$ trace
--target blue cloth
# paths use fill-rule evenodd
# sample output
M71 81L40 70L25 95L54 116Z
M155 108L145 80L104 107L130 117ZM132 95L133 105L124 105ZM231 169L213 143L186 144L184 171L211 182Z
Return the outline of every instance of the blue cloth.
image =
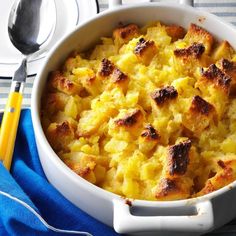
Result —
M6 192L24 201L32 207L45 219L47 223L57 228L64 229L86 231L95 236L117 236L113 229L99 222L82 211L67 200L47 181L39 161L38 155L35 142L30 110L26 109L21 111L21 116L11 170L12 177L0 162L0 191ZM31 235L67 235L60 233L56 233L48 229L27 209L18 203L0 194L0 234L5 236L9 235L24 236Z

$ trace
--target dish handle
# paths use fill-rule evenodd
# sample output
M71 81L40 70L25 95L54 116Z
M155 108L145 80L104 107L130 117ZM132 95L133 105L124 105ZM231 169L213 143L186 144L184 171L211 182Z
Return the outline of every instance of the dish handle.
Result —
M127 204L127 200L119 200L115 199L113 202L114 207L114 211L113 224L115 231L122 234L142 232L159 232L163 231L176 232L199 232L203 233L213 228L214 222L214 218L212 204L209 200L199 202L194 205L190 205L180 206L174 209L162 202L160 206L155 207L149 206L149 212L151 209L151 213L143 215L142 213L146 211L148 207L139 206L135 205ZM131 213L136 207L140 207L140 212L135 215ZM193 213L187 213L186 209L191 207ZM162 215L158 215L158 212L164 213Z
M109 9L111 9L115 7L123 5L122 4L122 0L109 0ZM194 6L194 0L180 0L176 1L179 2L181 4L192 6ZM153 0L146 0L150 2Z

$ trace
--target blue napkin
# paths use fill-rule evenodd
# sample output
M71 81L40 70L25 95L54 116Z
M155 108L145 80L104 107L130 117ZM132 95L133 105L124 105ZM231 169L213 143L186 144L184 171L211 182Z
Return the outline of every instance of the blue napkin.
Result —
M117 236L118 234L111 228L99 222L82 211L67 200L48 182L45 176L40 163L36 147L31 119L31 113L29 109L22 110L12 165L11 170L11 176L0 161L0 234L5 236L9 235L24 236L31 235L70 235L62 232L55 232L57 228L67 230L81 231L85 231L95 236ZM37 218L41 216L45 220L44 224ZM48 227L45 226L46 222L49 224ZM49 229L50 225L55 228Z

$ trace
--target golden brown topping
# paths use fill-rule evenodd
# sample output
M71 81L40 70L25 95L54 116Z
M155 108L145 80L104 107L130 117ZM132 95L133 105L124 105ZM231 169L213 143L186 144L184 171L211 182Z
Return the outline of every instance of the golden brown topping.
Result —
M140 110L137 110L133 112L134 113L129 114L123 118L121 119L116 120L115 123L119 126L131 127L137 123L142 114Z
M143 131L141 135L142 137L146 137L148 139L152 140L156 140L160 138L160 137L157 131L155 130L153 126L149 124L149 125L146 126L144 131Z
M68 167L69 167L76 173L82 177L94 183L95 181L96 183L96 178L94 178L94 174L93 172L97 164L96 162L96 158L94 156L80 153L78 155L78 160L76 161L72 159L65 159L65 162Z
M187 177L185 178L179 177L175 178L165 177L161 177L161 178L158 184L155 192L155 196L157 200L176 200L186 198L188 198L192 189L192 186L193 182L189 179Z
M216 172L212 170L211 169L208 175L208 177L209 179L215 176L216 174Z
M184 57L193 56L194 58L198 58L204 53L205 49L204 45L200 43L193 43L190 47L182 49L178 49L174 50L174 55L177 57Z
M188 112L184 114L182 121L183 125L190 131L191 131L193 136L198 137L204 129L208 127L211 123L212 122L216 121L217 115L216 117L215 107L211 104L204 100L204 99L197 95L198 96L194 96L192 100L191 105Z
M140 38L139 41L136 46L134 50L134 52L135 54L142 55L147 48L151 47L156 44L153 42L155 41L151 41L147 40L147 42L144 38Z
M211 50L212 44L213 46L214 39L212 35L201 27L197 25L193 24L191 24L184 39L192 43L196 42L201 43L204 45L206 53L208 54Z
M210 38L210 36L212 37L206 30L199 26L195 24L191 23L187 33L190 34L191 32L191 34L195 33L199 35L209 35Z
M56 129L56 133L57 131L58 135L66 135L71 133L71 128L68 122L69 121L66 121L61 124L57 124Z
M115 68L112 75L112 79L114 83L119 83L124 81L128 79L128 76L122 72L122 71L117 68Z
M139 34L139 29L137 25L133 24L129 24L118 28L113 32L113 36L115 40L119 40L120 42L120 44L126 43L133 38L138 36Z
M181 39L185 36L185 32L186 33L184 28L180 26L176 25L168 25L170 26L166 26L165 28L168 35L172 38L172 42L177 41L175 40Z
M169 173L171 176L176 175L183 175L186 173L188 164L189 162L189 153L191 146L191 142L192 141L189 140L185 141L175 145L169 147L168 164L167 164L169 168Z
M214 191L231 183L236 180L236 151L234 147L236 125L235 121L236 117L236 53L230 44L226 41L221 41L214 43L212 35L197 25L192 24L186 35L184 30L181 26L173 25L167 26L156 21L139 30L138 26L133 24L120 27L113 31L114 38L108 37L101 38L101 42L92 49L82 53L77 52L69 58L58 70L51 74L51 78L45 86L45 91L42 96L40 116L43 128L49 142L62 161L76 173L85 179L104 189L122 195L125 203L131 207L132 203L129 199L160 200L172 200L187 199ZM231 93L234 85L235 93Z
M212 55L212 57L214 61L215 62L223 58L227 59L231 59L234 53L234 50L231 45L230 45L228 41L222 41L215 49Z
M82 91L79 92L79 96L83 98L87 97L91 94L84 88L80 90Z
M220 60L217 64L222 71L231 77L232 80L230 86L231 84L230 89L230 95L234 95L235 97L236 91L236 62L230 61L226 59L221 59L223 60Z
M143 38L141 38L137 44L134 50L135 55L137 56L139 60L140 60L146 65L148 65L154 56L155 56L157 49L155 45L154 41L151 41L147 40L147 41Z
M154 148L160 140L160 136L159 134L151 124L147 124L149 125L146 125L144 131L143 129L139 138L139 149L140 149L142 153L147 153L154 149Z
M120 35L122 39L125 39L131 36L132 34L132 36L138 34L139 30L137 25L133 24L128 24L130 25L127 25L121 28L119 28L120 32Z
M209 103L199 96L197 95L198 96L194 96L190 109L190 111L195 113L199 113L203 115L209 115L210 112L214 110L214 106Z
M45 107L46 111L50 114L51 114L58 111L59 110L63 110L68 100L69 96L64 93L58 92L54 92L52 93L48 93L46 99L44 96L42 99L43 107Z
M226 168L226 167L225 163L221 160L220 159L217 163L222 169Z
M78 85L74 82L63 76L61 72L59 71L55 71L50 74L50 83L54 89L55 87L56 89L69 95L75 94L80 91L78 90L80 89Z
M163 105L166 101L174 99L178 96L178 93L176 89L172 86L168 86L166 87L165 87L159 90L154 91L151 95L151 98L155 101L158 106Z
M212 192L216 190L216 189L210 180L209 179L206 183L206 185L204 187L197 195L204 195Z
M114 68L114 64L110 61L108 59L104 58L101 63L101 67L99 72L99 76L100 75L104 77L108 76L113 72Z
M231 79L231 77L226 74L221 70L218 68L217 68L215 64L211 64L207 70L202 72L202 77L208 80L208 81L212 81L215 85L222 88L227 91L229 90Z
M125 74L119 69L118 68L114 68L113 72L111 76L111 82L113 83L109 83L107 87L107 89L117 87L121 89L122 89L123 93L127 93L126 92L128 88L129 81L129 77Z
M200 194L200 196L214 191L224 186L225 186L234 180L235 180L236 176L236 174L235 170L236 164L235 160L231 160L223 162L224 161L220 160L216 163L222 168L216 173L216 175L210 179L207 180L205 185L199 193L197 193L198 197Z
M57 99L58 101L58 93L49 93L47 94L48 98L45 105L47 109L49 107L47 106L52 106L52 107L56 105L58 103Z
M210 57L204 53L205 51L205 47L202 43L198 43L194 42L189 47L181 49L178 49L174 50L174 57L176 69L181 71L181 73L185 73L187 75L194 74L197 68L200 67L208 67L211 63L212 65L212 61Z
M156 198L164 197L170 195L168 194L174 193L179 191L179 189L175 180L173 179L166 178L162 178L159 183L159 190L156 194Z
M51 123L47 130L47 137L51 145L53 146L54 150L58 151L62 149L63 147L66 151L68 149L67 146L69 142L73 140L75 136L74 133L74 127L67 121L65 121L59 124L55 123Z
M236 70L236 63L228 60L226 59L222 59L220 62L221 67L224 71L225 72L227 73L229 71Z
M86 79L86 83L89 85L95 84L94 83L96 79L95 75L94 77L90 77Z
M232 166L227 166L227 163L221 163L223 171L218 173L214 178L216 178L212 180L215 180L217 184L219 184L223 182L227 182L223 184L219 187L222 187L233 181L234 177L234 170L230 167Z
M224 72L228 75L230 76L233 81L232 81L235 85L236 81L236 62L230 61L226 59L222 59L221 61L220 59L219 65L220 67L223 71Z
M90 167L86 167L83 169L79 169L76 171L77 170L73 170L79 175L82 177L84 177L91 172L91 168Z

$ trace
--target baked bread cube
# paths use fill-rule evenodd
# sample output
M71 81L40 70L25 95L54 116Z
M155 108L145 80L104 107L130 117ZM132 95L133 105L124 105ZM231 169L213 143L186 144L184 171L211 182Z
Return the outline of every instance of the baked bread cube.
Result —
M212 35L207 31L201 27L197 25L192 23L189 28L186 35L185 34L184 41L185 41L189 43L189 45L193 44L194 43L202 43L205 48L205 52L206 54L210 54L214 41L214 39Z
M198 137L204 129L205 129L212 123L214 123L215 115L216 115L214 106L206 101L201 97L197 95L193 97L190 107L188 111L183 117L183 125L189 130L190 130L195 137Z
M211 61L210 57L204 53L205 51L205 46L201 43L195 43L194 41L194 43L189 46L190 47L179 49L175 49L174 52L176 68L177 69L180 71L185 71L186 73L193 74L198 67L206 67L210 65Z
M61 123L51 123L48 128L46 132L46 136L47 136L49 142L52 146L55 151L68 150L68 144L75 139L75 128L72 124L67 121L65 121Z
M195 195L197 196L201 196L210 193L223 187L224 186L225 186L232 182L236 177L236 161L234 160L229 160L225 161L219 160L217 163L219 167L218 171L214 172L214 173L213 177L209 176L210 178L206 181L205 186Z
M169 176L180 176L184 175L187 171L188 166L189 162L189 153L191 146L191 141L189 140L187 140L171 146L169 146L168 151L166 167Z
M174 42L180 39L184 38L184 37L186 33L185 29L182 27L178 25L176 25L172 24L174 25L169 25L165 26L165 29L167 33L172 39L171 41Z
M83 178L94 184L99 184L99 183L105 176L105 174L106 168L98 163L98 159L99 157L94 155L90 155L80 152L73 153L68 154L67 153L65 158L64 156L64 161L66 165L70 168L77 174ZM97 172L99 171L100 173Z
M160 139L160 136L156 129L150 124L146 125L144 130L142 132L140 136L138 142L139 140L139 149L144 153L146 153L152 150L157 144Z
M201 79L203 83L210 84L214 86L215 88L220 90L226 94L227 95L229 94L231 82L231 77L218 68L215 64L211 64L205 71L203 69Z
M79 83L80 83L82 87L79 94L80 96L82 91L87 91L88 94L94 95L98 94L101 89L101 81L97 78L95 73L92 69L85 67L78 67L80 68L76 68L72 71L76 78L78 82Z
M66 94L70 95L74 94L78 94L81 88L78 84L64 76L63 75L60 71L53 71L50 76L49 79L49 83L50 87L55 89Z
M115 125L116 123L117 127L131 128L135 128L136 126L140 126L143 116L141 110L137 109L136 108L133 112L129 113L123 117L115 120Z
M178 97L178 93L176 89L172 86L167 86L160 89L158 89L151 93L151 95L150 95L153 101L154 101L156 106L161 107L168 103L169 101L174 100Z
M231 60L234 53L234 50L228 41L224 40L225 41L220 42L216 48L215 48L213 53L212 56L214 63L218 61L218 60L225 59Z
M105 79L105 78L109 77L112 73L115 67L113 63L109 60L105 58L101 61L100 67L98 71L98 75L103 78Z
M112 88L117 87L121 89L125 94L126 92L128 87L129 81L129 77L119 69L117 68L116 67L113 71L112 75L111 76L111 80L110 87Z
M215 108L217 113L218 119L219 121L224 113L224 112L229 101L229 95L231 87L231 77L225 73L214 64L211 64L207 69L203 70L202 69L201 75L198 79L195 85L196 88L200 89L202 96L206 98L208 102L210 102Z
M156 200L162 201L163 200L167 201L170 200L174 200L185 199L189 197L190 195L190 187L192 183L192 181L188 178L182 179L184 178L161 178L156 188L155 192L155 196Z
M188 169L190 162L190 156L191 140L188 139L184 141L168 147L166 155L166 160L163 167L162 175L158 184L155 191L155 196L157 200L176 200L186 198L191 195L191 192L193 184L193 180L187 175Z
M197 59L200 58L203 53L204 53L205 49L204 45L201 43L193 43L192 45L187 48L182 49L178 49L174 50L174 55L178 58L183 58L183 60L188 60L189 57L192 57Z
M54 114L58 111L62 111L66 105L68 100L69 100L69 96L67 94L60 92L50 92L48 93L47 94L47 98L46 100L43 96L42 100L43 108L44 106L45 110L50 116Z
M225 74L229 75L231 79L230 88L230 95L235 95L236 93L236 62L231 61L227 59L221 59L217 64L217 65Z
M140 35L139 28L136 24L129 24L121 27L119 27L113 31L113 37L116 45L120 46L119 47L124 44L129 42L132 39L139 36Z
M149 65L151 61L156 54L157 50L157 48L154 41L145 40L144 38L140 38L134 50L134 54L136 55L139 60L140 61L145 65Z

